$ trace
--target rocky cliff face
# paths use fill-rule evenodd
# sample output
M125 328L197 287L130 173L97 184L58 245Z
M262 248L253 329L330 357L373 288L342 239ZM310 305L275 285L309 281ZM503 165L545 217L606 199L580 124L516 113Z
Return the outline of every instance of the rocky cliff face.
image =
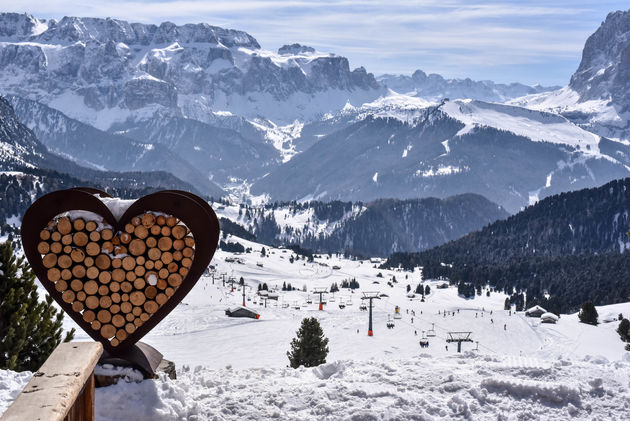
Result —
M568 86L558 91L527 96L513 101L515 105L560 113L582 127L605 137L630 140L630 10L610 13L602 24L587 40L584 47L580 64L578 68L571 78Z
M628 111L630 102L630 44L630 11L619 11L609 14L600 27L587 40L584 47L581 61L577 70L571 79L569 86L580 94L580 101L604 99L609 99L619 106L621 112Z
M308 118L338 109L349 99L356 97L361 100L375 98L382 90L374 78L362 68L351 70L347 58L315 52L312 48L294 45L282 48L279 54L263 50L255 39L247 33L203 24L176 25L167 21L157 26L112 19L65 17L59 21L43 21L28 15L6 13L0 16L0 79L3 93L18 95L50 105L72 117L106 130L113 120L120 122L142 110L146 114L157 108L165 108L183 113L221 110L251 117L262 115L262 110L271 110L276 102L288 103L275 118L291 122L294 118ZM298 107L308 97L312 102L312 107Z

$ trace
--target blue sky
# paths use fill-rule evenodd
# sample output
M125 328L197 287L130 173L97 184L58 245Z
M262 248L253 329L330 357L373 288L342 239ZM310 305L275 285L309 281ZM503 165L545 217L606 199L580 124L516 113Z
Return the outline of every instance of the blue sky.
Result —
M522 1L428 0L351 1L347 0L228 0L131 0L72 1L58 0L0 0L2 11L27 12L42 18L59 18L65 15L111 17L140 22L159 23L166 20L181 24L201 22L248 31L266 49L276 49L284 44L297 42L348 57L352 67L364 66L368 71L376 74L389 73L411 74L415 69L441 74L446 77L489 79L501 82L517 81L530 84L565 85L578 65L585 40L600 24L610 11L630 9L629 1L563 0L554 2L533 0Z

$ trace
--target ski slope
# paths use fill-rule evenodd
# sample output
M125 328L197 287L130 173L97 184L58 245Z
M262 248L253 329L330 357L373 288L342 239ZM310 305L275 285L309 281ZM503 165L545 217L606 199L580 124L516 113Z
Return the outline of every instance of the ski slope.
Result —
M185 299L143 341L157 348L178 367L178 381L163 378L138 384L125 382L96 391L97 420L296 419L426 419L623 419L630 404L628 376L630 359L615 331L619 322L603 323L596 327L579 323L576 314L562 315L557 325L541 324L539 320L502 309L506 295L497 292L467 300L457 295L456 288L437 289L441 281L421 279L421 271L408 272L377 269L378 264L322 255L310 263L300 259L290 263L291 250L267 248L264 258L260 253L262 245L230 236L226 240L239 242L253 251L237 255L217 250L212 263L216 269L214 276L203 276ZM286 353L303 317L317 316L329 341L328 363L317 368L289 369ZM28 380L29 374L0 371L0 413ZM242 304L242 292L222 280L242 277L246 284L246 305L260 313L260 320L228 318L223 310ZM360 284L359 290L327 294L323 312L318 310L318 300L311 290L355 277ZM374 337L367 336L368 312L359 309L362 292L377 292L388 295L374 302L373 323ZM286 281L298 290L280 293L278 302L268 301L266 308L255 292L260 282L279 290ZM463 353L456 353L457 344L444 342L450 331L470 331L474 342L462 343ZM422 303L419 297L407 298L407 283L413 291L419 282L432 288ZM600 315L630 313L630 303L599 307ZM387 318L393 316L395 306L400 306L402 312L393 329L386 329ZM424 336L429 342L428 349L418 346ZM65 328L76 326L66 317ZM76 340L89 339L79 331ZM436 336L426 336L433 327ZM340 299L347 305L339 309Z

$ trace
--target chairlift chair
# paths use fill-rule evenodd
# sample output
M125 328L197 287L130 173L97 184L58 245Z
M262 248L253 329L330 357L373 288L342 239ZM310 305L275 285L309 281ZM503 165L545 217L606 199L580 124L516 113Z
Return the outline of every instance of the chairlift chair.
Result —
M432 328L428 330L427 334L425 335L428 337L435 337L436 335L434 328L434 323L432 323Z
M388 315L388 319L386 325L388 329L390 329L394 328L395 325L394 320L392 320L390 315Z
M361 309L359 310L366 311L367 311L367 305L365 304L361 304L359 308Z

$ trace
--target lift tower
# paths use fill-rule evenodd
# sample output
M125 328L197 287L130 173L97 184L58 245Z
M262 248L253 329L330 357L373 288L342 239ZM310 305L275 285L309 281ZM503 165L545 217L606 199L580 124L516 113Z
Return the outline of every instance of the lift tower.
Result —
M323 294L328 293L327 288L314 288L313 291L314 294L319 294L319 310L322 311L324 302L323 301Z
M379 294L378 292L363 292L363 297L360 299L365 300L369 300L369 319L368 336L373 336L372 310L373 306L373 300L376 299L380 299Z

